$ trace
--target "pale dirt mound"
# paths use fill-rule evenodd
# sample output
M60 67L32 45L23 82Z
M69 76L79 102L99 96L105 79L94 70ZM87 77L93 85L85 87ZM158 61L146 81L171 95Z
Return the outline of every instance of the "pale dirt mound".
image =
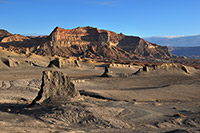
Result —
M60 68L75 67L80 67L80 64L78 60L69 59L61 58L56 58L52 60L51 60L48 66L46 67L53 67Z
M32 61L28 59L25 58L23 59L11 57L0 57L0 68L14 68L25 67L34 66L38 66L39 62L38 64L39 61Z
M194 70L194 68L180 64L176 64L172 63L173 64L163 64L159 66L155 66L155 69L158 70L164 70L171 71L175 70L178 71L182 71L186 73L191 73L189 72Z
M138 69L138 71L133 74L140 74L146 72L160 72L175 73L180 73L191 74L195 72L195 68L188 66L183 65L181 64L169 63L165 63L161 65L157 65L149 66L146 65L142 68Z
M41 66L45 67L49 65L49 61L50 61L52 57L47 57L49 56L46 57L34 54L32 54L28 56L25 57L27 58L23 59L27 62L28 60L29 64L30 64L34 66Z
M130 68L134 66L130 64L121 64L111 63L110 66L111 67L117 68L120 67L118 68L123 67L129 67Z
M23 54L18 54L12 51L8 51L4 49L3 50L0 46L0 69L3 68L13 68L20 67L37 66L45 66L47 65L43 65L46 60L48 59L44 58L46 59L37 58L33 58L33 56L29 57L31 56L28 57Z
M1 65L2 63L8 67L15 67L21 64L22 63L18 60L11 58L0 58Z
M96 62L97 61L87 58L83 58L85 59L78 59L78 60L87 64L95 64Z

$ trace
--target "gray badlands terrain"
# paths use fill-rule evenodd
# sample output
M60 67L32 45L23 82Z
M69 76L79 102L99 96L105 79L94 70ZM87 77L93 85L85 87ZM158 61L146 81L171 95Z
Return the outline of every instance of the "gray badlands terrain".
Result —
M110 76L106 77L101 76L105 71L104 66L108 66L107 64L88 59L80 59L72 58L64 59L60 57L53 57L33 55L28 57L14 53L1 50L0 63L0 132L140 132L166 132L171 131L199 132L200 130L200 78L200 71L196 69L179 64L164 64L151 67L143 66L117 64L113 63L109 65L107 74ZM59 75L57 76L50 76L53 72ZM65 84L66 89L62 89L63 84ZM43 76L43 71L47 72ZM37 102L33 102L35 98ZM66 98L64 101L62 98ZM32 103L38 103L33 105ZM60 89L59 91L54 91Z

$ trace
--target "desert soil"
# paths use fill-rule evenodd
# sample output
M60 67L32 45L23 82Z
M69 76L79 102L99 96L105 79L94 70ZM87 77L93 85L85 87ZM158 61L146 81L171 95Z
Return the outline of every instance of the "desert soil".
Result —
M190 69L189 74L179 69L151 70L148 72L142 72L138 74L134 74L141 66L114 66L109 68L113 76L106 78L100 77L104 70L104 69L101 65L82 63L80 67L56 68L48 68L46 67L50 61L50 58L26 57L26 60L37 61L38 66L32 65L21 65L13 67L6 67L2 65L0 71L0 132L85 132L166 132L170 131L193 132L200 132L200 71L196 69ZM41 85L42 71L51 69L61 71L70 77L75 86L79 91L82 97L82 100L74 102L65 102L67 104L46 106L38 106L27 109L27 105L36 97ZM24 60L25 57L19 57L15 56L15 59ZM0 56L5 59L5 54Z

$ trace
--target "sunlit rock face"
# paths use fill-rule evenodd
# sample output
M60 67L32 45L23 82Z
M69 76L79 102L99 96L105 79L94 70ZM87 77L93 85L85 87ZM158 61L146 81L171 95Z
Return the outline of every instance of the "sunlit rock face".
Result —
M7 33L2 31L2 37L0 45L18 53L29 53L33 53L41 55L58 56L68 57L72 56L79 57L95 58L106 59L132 59L136 57L142 58L146 57L155 58L170 58L174 56L168 52L168 48L163 46L158 46L160 45L150 43L141 38L134 36L128 36L121 34L123 33L118 34L114 32L105 30L100 30L96 28L90 27L80 27L73 29L65 29L56 27L49 36L30 37L19 35L5 34Z

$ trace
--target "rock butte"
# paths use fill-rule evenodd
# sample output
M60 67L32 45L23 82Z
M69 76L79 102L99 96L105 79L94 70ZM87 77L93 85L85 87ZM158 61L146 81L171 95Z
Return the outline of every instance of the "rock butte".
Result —
M160 45L150 43L141 38L134 36L127 36L122 33L118 34L114 32L105 30L100 30L96 28L90 27L80 27L73 29L68 30L62 28L56 27L49 36L41 36L35 37L31 36L13 35L4 30L0 30L0 46L16 52L16 53L33 54L54 56L54 55L66 57L74 56L77 57L83 57L101 59L112 59L116 60L121 59L130 60L128 59L143 58L170 58L174 56L169 52L167 47L163 46L158 46Z

